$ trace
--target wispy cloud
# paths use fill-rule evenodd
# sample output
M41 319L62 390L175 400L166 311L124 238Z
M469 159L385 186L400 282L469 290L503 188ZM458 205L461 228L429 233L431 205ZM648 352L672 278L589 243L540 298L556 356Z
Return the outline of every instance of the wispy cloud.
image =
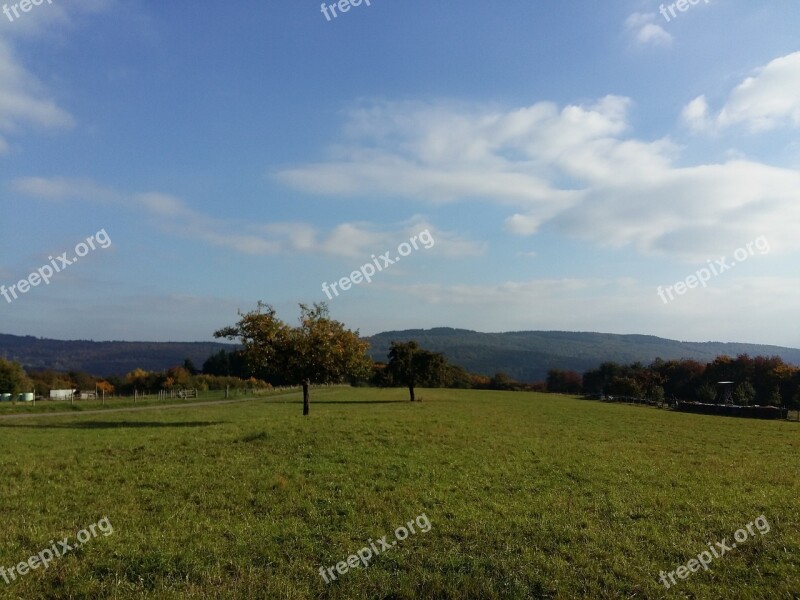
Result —
M763 132L785 126L800 127L800 51L776 59L759 69L751 76L743 80L730 94L721 109L713 115L705 95L699 96L686 105L682 114L683 119L694 131L705 132L740 125L755 133Z
M12 23L4 22L0 35L0 155L8 153L12 147L9 138L21 136L30 129L56 130L73 128L76 124L74 117L59 102L27 65L19 58L17 49L27 43L34 43L41 47L43 43L51 39L60 39L66 30L75 28L82 17L109 11L118 5L118 0L71 0L67 3L56 2L43 4L28 12L24 13Z
M19 134L29 127L44 129L67 129L74 126L74 119L67 111L58 106L55 100L50 97L42 84L29 72L24 68L16 56L10 43L0 38L0 155L10 151L9 136Z
M672 43L673 39L672 35L665 30L661 25L656 24L656 17L655 13L643 13L635 12L628 17L625 24L627 29L633 33L635 39L639 44L646 45L668 45Z
M52 201L59 201L82 200L94 202L113 202L122 200L122 195L110 188L102 186L87 179L30 177L21 177L12 181L10 185L11 189L21 195L33 198Z
M768 235L779 252L800 246L796 232L800 224L800 173L751 160L733 159L723 163L679 165L680 150L668 137L651 141L632 138L627 116L632 100L609 95L589 105L568 105L562 108L547 102L505 111L483 107L452 106L441 103L377 103L349 112L342 136L329 160L279 171L278 178L294 188L321 195L405 198L436 203L477 199L512 209L505 226L514 234L534 235L548 222L562 232L606 246L633 246L643 253L664 253L688 260L704 260L706 253L720 251L761 235ZM692 109L702 113L702 105Z
M380 226L364 222L343 222L325 233L307 222L256 223L233 219L213 217L193 208L184 200L175 196L158 192L152 192L128 195L86 179L27 177L11 181L11 189L23 196L50 201L96 202L114 203L134 210L149 217L153 227L200 242L250 255L274 255L288 253L303 253L339 257L358 258L395 245L402 240L427 229L436 240L438 256L456 258L482 254L486 249L485 244L469 240L455 233L438 228L420 215L393 226Z

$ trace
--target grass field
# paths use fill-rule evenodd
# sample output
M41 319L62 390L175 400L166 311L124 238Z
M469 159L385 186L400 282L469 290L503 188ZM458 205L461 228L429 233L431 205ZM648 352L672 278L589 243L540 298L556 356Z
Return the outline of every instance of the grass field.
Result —
M225 400L225 391L199 391L197 398L184 398L174 397L160 398L156 393L136 398L129 396L110 396L104 399L74 400L53 400L49 399L27 402L18 401L12 402L0 402L0 415L64 412L79 412L93 410L108 410L122 408L188 404L200 402ZM258 398L283 394L285 392L277 390L261 390L255 395L244 390L230 390L228 399Z
M0 564L7 569L59 540L108 517L114 534L97 536L69 554L0 587L1 598L205 598L386 598L791 598L800 591L800 425L696 415L538 394L422 389L422 402L408 403L406 391L338 388L313 391L310 417L302 418L299 394L209 407L0 421L3 526L0 530ZM754 536L668 590L657 581L660 570L673 571L715 543L727 538L763 514L771 530ZM391 544L396 529L424 513L431 525L373 558L368 568L354 568L327 585L319 574L384 535Z

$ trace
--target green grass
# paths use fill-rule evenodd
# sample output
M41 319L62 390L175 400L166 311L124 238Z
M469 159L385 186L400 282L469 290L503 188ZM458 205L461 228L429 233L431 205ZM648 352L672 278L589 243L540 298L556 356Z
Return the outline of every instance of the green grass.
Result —
M75 552L0 588L2 598L293 598L660 598L789 598L800 590L800 483L799 424L713 417L536 394L422 389L422 402L409 404L405 390L339 389L313 391L310 417L302 418L298 395L198 408L0 421L3 526L0 532L0 565L8 567L107 515L115 533L91 540ZM657 573L673 569L763 514L772 531L751 539L665 592ZM327 586L318 573L319 566L332 566L384 534L392 541L395 529L425 512L432 529L409 537L362 569L353 569Z
M55 400L47 399L28 402L17 401L11 402L0 402L0 415L47 413L60 412L78 412L92 410L104 410L136 407L190 404L198 402L225 400L225 391L211 390L213 391L199 391L197 398L179 398L176 393L175 397L160 398L157 394L140 395L137 399L132 396L112 396L91 400ZM255 394L243 390L230 390L228 399L259 398L284 394L287 392L275 389L259 391Z

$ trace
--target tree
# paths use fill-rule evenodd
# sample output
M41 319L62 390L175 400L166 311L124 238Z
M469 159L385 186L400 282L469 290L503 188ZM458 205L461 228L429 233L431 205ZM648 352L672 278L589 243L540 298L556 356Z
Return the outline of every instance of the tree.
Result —
M431 387L441 385L446 375L446 362L442 353L436 353L421 349L415 341L405 342L391 342L387 369L395 384L407 387L410 395L410 401L415 401L415 386L427 386Z
M741 406L749 405L752 402L756 395L756 391L752 384L748 381L744 381L736 386L733 396L736 403Z
M191 379L191 372L184 367L174 367L167 370L165 374L165 387L171 388L176 386L179 388L185 388L189 387ZM172 385L166 385L168 380Z
M583 390L590 393L601 393L605 394L610 393L609 387L615 378L627 375L628 368L613 362L604 362L596 369L590 370L584 373L582 383Z
M231 374L230 360L228 352L221 350L218 353L211 356L203 363L203 374L222 376L230 376Z
M800 388L798 388L793 395L789 404L789 408L796 410L800 409Z
M488 376L477 374L470 374L470 380L472 389L491 389L491 380Z
M248 379L253 375L242 352L238 350L228 352L224 350L220 350L217 354L211 356L204 362L202 370L203 374L221 376L231 376L243 379Z
M186 358L184 361L183 367L189 374L193 376L199 374L199 372L196 368L193 362L190 358Z
M784 402L783 401L783 397L779 386L775 386L768 400L768 405L773 406L783 406Z
M82 392L92 392L95 390L96 378L84 372L72 370L67 373L68 379L73 382L75 387Z
M110 395L114 393L115 389L115 386L108 382L103 380L98 382L96 386L99 392Z
M624 377L615 377L607 387L608 392L615 396L630 398L641 399L644 395L644 391L641 386L634 377L626 376Z
M19 363L10 361L0 358L0 393L11 393L13 398L18 394L24 391L29 391L31 388L31 383L26 374L23 368Z
M663 361L656 359L650 368L658 373L663 381L659 385L663 385L666 396L686 400L698 400L697 390L701 385L706 366L694 360L677 360Z
M648 398L651 400L661 404L665 401L665 391L663 387L659 385L651 387L648 393Z
M489 379L488 388L492 390L503 391L516 391L518 384L506 372L497 372Z
M710 404L716 403L717 394L717 390L715 386L709 382L705 382L696 390L696 395L700 402Z
M372 368L372 373L370 379L370 385L378 387L390 387L392 384L390 375L387 370L386 363L378 362L374 362Z
M579 394L582 390L582 376L578 373L573 371L556 369L550 369L547 374L546 387L548 392L571 394Z
M330 319L326 303L315 304L311 307L300 303L301 314L299 327L291 327L277 318L274 308L259 301L256 310L245 314L239 313L240 319L236 325L217 330L213 335L218 338L238 339L244 347L242 352L250 366L258 377L265 379L271 375L279 375L290 383L303 385L303 416L310 413L310 397L309 388L312 383L339 383L348 378L368 377L371 367L371 360L367 355L368 343L360 338L357 331L350 331L340 322Z
M140 388L144 389L148 387L148 383L150 379L150 373L140 368L137 368L125 375L125 384L131 389L136 390Z
M462 367L448 364L446 367L446 372L444 380L445 387L459 389L470 389L472 386L472 379L471 374Z

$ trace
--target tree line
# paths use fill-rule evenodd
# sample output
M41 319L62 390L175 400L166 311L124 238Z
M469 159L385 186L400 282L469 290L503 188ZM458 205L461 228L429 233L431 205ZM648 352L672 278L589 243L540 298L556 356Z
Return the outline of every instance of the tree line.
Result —
M694 360L669 360L657 359L647 366L637 363L621 365L612 362L604 363L599 367L583 374L581 392L588 393L624 396L661 401L692 401L713 404L729 401L742 406L755 405L797 408L800 404L800 368L787 364L778 356L767 357L742 354L736 357L719 356L709 363L704 364Z
M415 341L392 342L386 362L374 362L368 354L368 343L342 323L331 318L326 304L300 305L299 323L294 326L279 320L272 306L259 302L255 310L240 314L237 323L214 332L214 337L239 341L241 350L221 351L208 358L199 372L187 358L184 364L158 373L137 369L122 377L96 378L80 372L59 373L54 371L25 372L18 364L0 359L0 393L52 389L104 390L130 394L135 390L150 392L166 389L223 389L227 386L254 389L280 385L299 385L303 392L303 415L310 414L310 385L332 383L408 388L410 401L416 401L415 389L419 387L439 387L604 395L662 401L679 400L718 403L728 399L720 393L722 389L730 390L731 400L742 405L756 404L797 408L800 404L800 368L784 363L780 357L721 356L706 365L694 360L656 360L646 366L638 362L629 365L607 362L582 374L568 370L550 369L546 381L531 383L516 382L503 372L490 376L473 374L458 366L449 364L443 354L424 350ZM726 389L718 385L722 381L733 382Z
M272 386L267 382L250 377L242 378L234 376L219 376L198 371L188 358L182 366L177 366L161 371L148 371L141 369L136 369L123 376L99 377L80 371L59 372L51 369L35 370L26 370L18 363L0 358L0 393L10 393L14 395L24 392L34 391L44 397L48 397L51 390L77 390L81 392L96 392L108 395L132 395L136 392L148 394L163 390L174 391L189 389L196 389L200 391L234 389L268 389Z

